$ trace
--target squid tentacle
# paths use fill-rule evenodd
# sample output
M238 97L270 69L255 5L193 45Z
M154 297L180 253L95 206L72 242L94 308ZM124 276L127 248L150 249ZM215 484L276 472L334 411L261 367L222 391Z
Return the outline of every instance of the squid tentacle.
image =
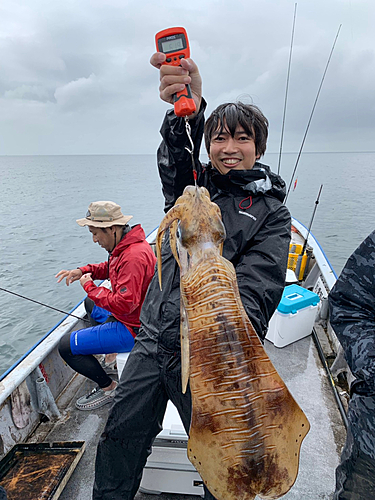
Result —
M158 275L160 290L162 290L162 269L161 248L163 236L165 231L172 225L173 231L170 231L171 250L180 267L180 264L176 248L176 233L178 220L180 220L182 207L179 205L175 205L166 215L163 220L159 227L156 239L156 246L158 269Z

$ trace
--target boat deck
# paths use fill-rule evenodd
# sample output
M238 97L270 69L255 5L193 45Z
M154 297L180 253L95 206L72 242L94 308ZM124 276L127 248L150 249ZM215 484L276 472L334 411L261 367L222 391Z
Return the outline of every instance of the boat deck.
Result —
M345 428L326 373L321 364L312 336L311 335L281 349L275 348L272 343L266 341L266 351L294 397L306 414L311 424L311 429L301 447L300 469L295 486L283 497L287 500L328 500L332 498L335 480L334 475L346 434ZM41 425L29 442L79 441L83 439L86 443L86 449L71 478L60 496L60 500L91 500L96 446L108 415L109 405L95 411L89 412L77 411L74 406L75 400L93 387L92 383L81 376L77 376L68 392L75 395L70 401L64 401L64 397L60 398L59 403L63 416L57 424L53 425L48 422ZM172 494L151 495L138 492L136 500L195 500L200 497L190 495Z

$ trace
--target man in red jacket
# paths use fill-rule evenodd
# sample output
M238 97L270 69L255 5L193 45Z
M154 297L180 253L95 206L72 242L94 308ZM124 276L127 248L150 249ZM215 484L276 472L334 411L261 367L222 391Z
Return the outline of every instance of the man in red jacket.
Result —
M147 289L153 275L156 259L150 246L145 239L145 233L140 225L131 227L127 224L133 216L124 216L119 205L110 201L91 202L85 218L76 221L81 226L88 226L94 241L104 248L109 254L108 261L98 264L90 264L71 270L62 270L56 276L59 284L65 277L67 285L78 280L94 305L89 318L98 318L98 313L102 315L104 322L91 327L67 334L60 340L59 351L64 360L75 370L99 384L89 394L78 399L76 403L77 409L90 410L98 408L112 401L117 384L106 372L94 355L130 351L134 344L134 339L140 326L139 316ZM102 280L110 278L111 289L95 285L94 280Z

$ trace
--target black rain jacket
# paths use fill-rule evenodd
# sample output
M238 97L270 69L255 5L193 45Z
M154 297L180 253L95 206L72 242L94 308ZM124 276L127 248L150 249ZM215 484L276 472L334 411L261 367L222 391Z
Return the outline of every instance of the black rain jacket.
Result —
M269 167L257 162L252 170L233 171L223 176L210 165L202 165L198 158L203 135L205 102L196 117L190 121L194 146L195 163L198 175L198 185L207 187L213 201L220 207L226 232L222 255L235 266L240 294L244 307L259 337L263 340L267 331L268 323L281 298L285 280L290 239L291 221L289 211L282 202L285 196L285 183L279 176L271 172ZM180 290L179 269L170 249L169 238L165 237L162 247L162 291L160 291L156 269L141 312L141 323L148 333L158 338L164 348L177 351L179 347L180 323ZM158 165L165 202L165 212L171 208L186 186L194 184L191 156L184 148L190 146L186 133L184 119L176 117L171 109L166 116L161 129L163 140L158 150Z

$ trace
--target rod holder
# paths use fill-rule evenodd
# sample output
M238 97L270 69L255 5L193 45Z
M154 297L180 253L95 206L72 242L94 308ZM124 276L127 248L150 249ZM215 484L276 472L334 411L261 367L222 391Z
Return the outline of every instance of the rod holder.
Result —
M56 404L55 400L49 387L39 367L38 367L26 378L27 385L30 393L32 405L35 411L46 416L50 420L56 420L62 416Z

